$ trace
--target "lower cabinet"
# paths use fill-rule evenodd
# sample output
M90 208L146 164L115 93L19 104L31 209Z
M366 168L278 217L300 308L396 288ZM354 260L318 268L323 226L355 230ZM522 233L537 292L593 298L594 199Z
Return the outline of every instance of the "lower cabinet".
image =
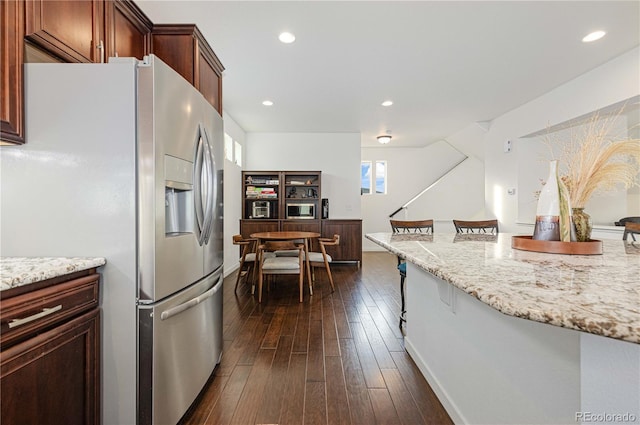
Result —
M362 262L362 220L358 219L346 219L342 220L338 219L326 219L322 221L321 235L325 238L330 238L336 234L340 235L340 242L338 246L326 246L327 252L331 256L334 261L355 261L359 266Z
M50 331L28 340L2 352L1 379L0 383L2 420L6 423L26 424L96 424L100 422L99 416L98 363L99 310L94 310Z
M327 251L331 256L333 261L344 262L356 262L359 266L362 261L362 219L347 219L299 220L276 220L262 219L244 220L240 219L240 226L242 237L248 238L252 233L272 231L304 231L320 233L322 237L330 238L335 234L339 234L341 238L339 246L331 246L327 247ZM316 243L312 241L312 249L317 249Z
M250 238L251 234L259 232L264 232L279 231L280 227L279 220L240 220L240 224L241 234L244 238Z
M100 418L100 310L97 306L98 275L97 274L2 300L2 350L0 354L0 401L2 422L16 424L100 424ZM78 291L70 287L77 281L84 288ZM87 290L93 285L95 300ZM78 304L85 307L78 310Z

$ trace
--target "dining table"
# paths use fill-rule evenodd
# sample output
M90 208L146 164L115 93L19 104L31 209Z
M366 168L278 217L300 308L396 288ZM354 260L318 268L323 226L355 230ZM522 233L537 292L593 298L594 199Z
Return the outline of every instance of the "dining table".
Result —
M311 296L312 294L312 288L311 271L308 252L309 250L309 240L311 239L320 237L320 233L316 232L300 231L269 231L265 232L259 232L250 234L250 237L258 240L258 246L265 241L273 241L302 240L304 245L306 273L310 291Z

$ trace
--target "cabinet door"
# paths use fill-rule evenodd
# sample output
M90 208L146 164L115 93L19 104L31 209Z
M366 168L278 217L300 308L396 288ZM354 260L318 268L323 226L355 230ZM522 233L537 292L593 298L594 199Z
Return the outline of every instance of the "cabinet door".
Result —
M0 353L0 367L1 415L3 423L24 424L100 424L99 393L99 310L95 309L87 313L53 329L23 342Z
M211 48L196 26L192 24L155 24L152 30L152 52L175 70L200 91L203 95L222 116L222 103L221 99L222 91L222 73L224 68Z
M104 58L103 27L102 23L104 14L102 0L80 1L66 1L28 0L26 4L26 39L68 62L102 62Z
M2 83L0 87L1 98L0 117L0 138L4 141L15 143L24 143L23 90L23 67L24 5L22 1L4 0L0 3L1 17L0 38L3 42L0 51L0 79Z
M308 220L300 219L296 220L295 219L291 220L281 220L281 231L294 231L311 232L320 233L321 228L320 224L320 220Z
M279 231L279 220L241 220L240 223L241 231L241 235L245 238L249 238L251 234L259 232L264 232Z
M114 1L106 1L105 6L106 52L106 57L133 57L141 59L150 52L152 23L134 3L128 0L116 0Z
M340 242L338 246L327 246L327 253L332 256L332 259L336 261L357 261L359 265L362 260L362 225L361 220L322 220L322 237L330 238L335 234L340 234Z
M158 25L154 25L152 36L152 52L189 82L195 86L195 79L194 64L195 58L194 54L195 44L195 40L191 34L180 33L181 26Z
M210 104L222 115L221 79L216 72L214 66L210 63L206 57L199 52L198 69L198 75L196 88L200 91Z

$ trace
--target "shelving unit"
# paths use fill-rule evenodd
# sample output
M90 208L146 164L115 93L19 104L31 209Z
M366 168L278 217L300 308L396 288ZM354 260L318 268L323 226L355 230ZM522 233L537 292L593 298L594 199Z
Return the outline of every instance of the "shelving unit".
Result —
M308 231L320 233L321 229L320 219L321 197L321 171L243 171L242 176L242 217L240 225L242 235L247 238L252 233L264 231Z
M322 197L320 171L242 171L242 218L240 222L240 230L243 237L248 237L253 233L269 231L305 231L321 233L322 237L332 237L336 232L342 236L339 247L329 247L334 261L344 261L355 262L359 265L362 260L362 240L361 219L337 220L321 219ZM311 249L320 249L312 245Z
M245 219L277 219L281 216L280 211L280 191L281 173L277 172L243 172L243 183L242 187L243 205L242 217Z
M246 171L242 173L243 182L242 187L243 206L242 215L244 220L282 220L286 219L297 220L320 220L321 184L321 171ZM286 208L291 205L313 206L311 215L292 217L294 211L290 210L288 215Z

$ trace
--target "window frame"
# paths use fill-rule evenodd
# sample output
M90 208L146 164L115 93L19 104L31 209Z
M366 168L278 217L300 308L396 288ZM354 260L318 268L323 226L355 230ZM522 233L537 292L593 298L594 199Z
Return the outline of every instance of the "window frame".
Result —
M388 192L388 160L361 160L360 179L361 195L386 195ZM378 191L378 183L381 178L382 191ZM366 165L368 168L367 176L366 177L363 170ZM378 174L381 169L383 174L380 177ZM368 184L368 187L364 184Z

